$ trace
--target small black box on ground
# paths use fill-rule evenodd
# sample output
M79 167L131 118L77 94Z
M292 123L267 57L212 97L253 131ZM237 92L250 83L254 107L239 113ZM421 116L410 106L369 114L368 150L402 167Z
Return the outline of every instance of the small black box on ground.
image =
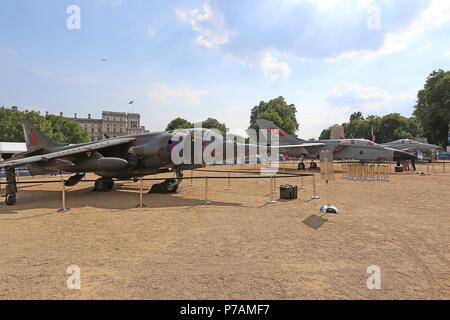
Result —
M296 185L280 185L280 199L286 199L288 200L293 199L297 199L298 197L298 186Z
M395 172L403 172L404 171L402 166L396 166L395 168Z

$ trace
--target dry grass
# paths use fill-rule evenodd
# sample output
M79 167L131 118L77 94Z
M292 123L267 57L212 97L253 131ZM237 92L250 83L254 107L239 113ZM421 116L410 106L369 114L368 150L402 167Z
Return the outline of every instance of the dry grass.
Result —
M209 180L210 205L201 205L204 195L204 182L196 179L192 188L187 180L181 184L181 194L171 195L144 194L146 209L137 208L139 184L130 182L109 193L93 193L91 184L81 183L68 191L67 199L71 212L55 213L61 205L59 185L39 184L39 178L33 178L36 184L21 187L16 207L8 207L0 202L0 299L76 299L91 298L120 299L425 299L450 299L449 239L450 213L449 207L450 173L442 174L442 168L435 167L436 173L425 176L404 173L391 176L391 182L352 182L339 177L331 184L332 201L341 211L341 215L321 215L319 209L325 202L325 186L317 174L317 188L322 199L311 201L311 178L304 178L306 190L300 192L299 200L279 202L266 206L269 195L269 180L232 180L233 191L225 191L227 180ZM81 266L81 291L67 290L65 269L72 264ZM366 268L377 264L381 269L381 290L368 290ZM300 183L300 178L290 179L277 179L277 183ZM195 175L218 175L218 173L195 172ZM144 184L148 191L150 181Z

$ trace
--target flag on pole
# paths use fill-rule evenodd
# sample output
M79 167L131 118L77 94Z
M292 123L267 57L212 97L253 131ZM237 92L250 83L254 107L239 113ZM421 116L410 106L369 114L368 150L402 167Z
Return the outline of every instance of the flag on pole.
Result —
M372 142L375 142L376 140L376 138L374 134L373 127L372 125L371 130Z

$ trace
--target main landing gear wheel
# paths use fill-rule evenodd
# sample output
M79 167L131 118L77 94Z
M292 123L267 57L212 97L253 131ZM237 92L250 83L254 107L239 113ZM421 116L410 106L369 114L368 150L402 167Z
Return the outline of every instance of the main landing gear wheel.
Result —
M156 184L154 184L148 193L157 193L164 194L177 193L178 191L179 184L182 182L183 174L182 170L178 169L179 170L176 170L177 179L172 178L164 180L163 182Z
M317 163L313 162L311 162L310 165L310 169L316 169L317 167Z
M100 178L102 179L97 179L95 182L95 186L94 191L100 191L107 192L112 190L114 186L114 181L111 179L104 179Z
M298 165L298 170L305 170L306 168L305 164L302 162L301 161Z
M14 205L16 202L16 195L14 194L7 194L5 200L6 205Z

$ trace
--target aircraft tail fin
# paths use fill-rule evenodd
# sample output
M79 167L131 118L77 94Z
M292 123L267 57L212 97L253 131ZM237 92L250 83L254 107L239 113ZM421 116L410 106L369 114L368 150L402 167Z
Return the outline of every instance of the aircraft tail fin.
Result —
M299 139L291 135L290 135L278 126L271 121L263 119L257 119L256 121L260 129L264 129L273 131L271 132L278 135L280 143L286 144L297 143L305 140Z
M54 142L46 135L41 130L39 125L34 125L31 121L27 119L23 119L22 122L23 129L27 148L27 150L43 149L47 149L58 146L58 144Z
M331 130L330 135L330 139L333 140L345 139L344 131L343 126L337 125L335 125L330 128Z

